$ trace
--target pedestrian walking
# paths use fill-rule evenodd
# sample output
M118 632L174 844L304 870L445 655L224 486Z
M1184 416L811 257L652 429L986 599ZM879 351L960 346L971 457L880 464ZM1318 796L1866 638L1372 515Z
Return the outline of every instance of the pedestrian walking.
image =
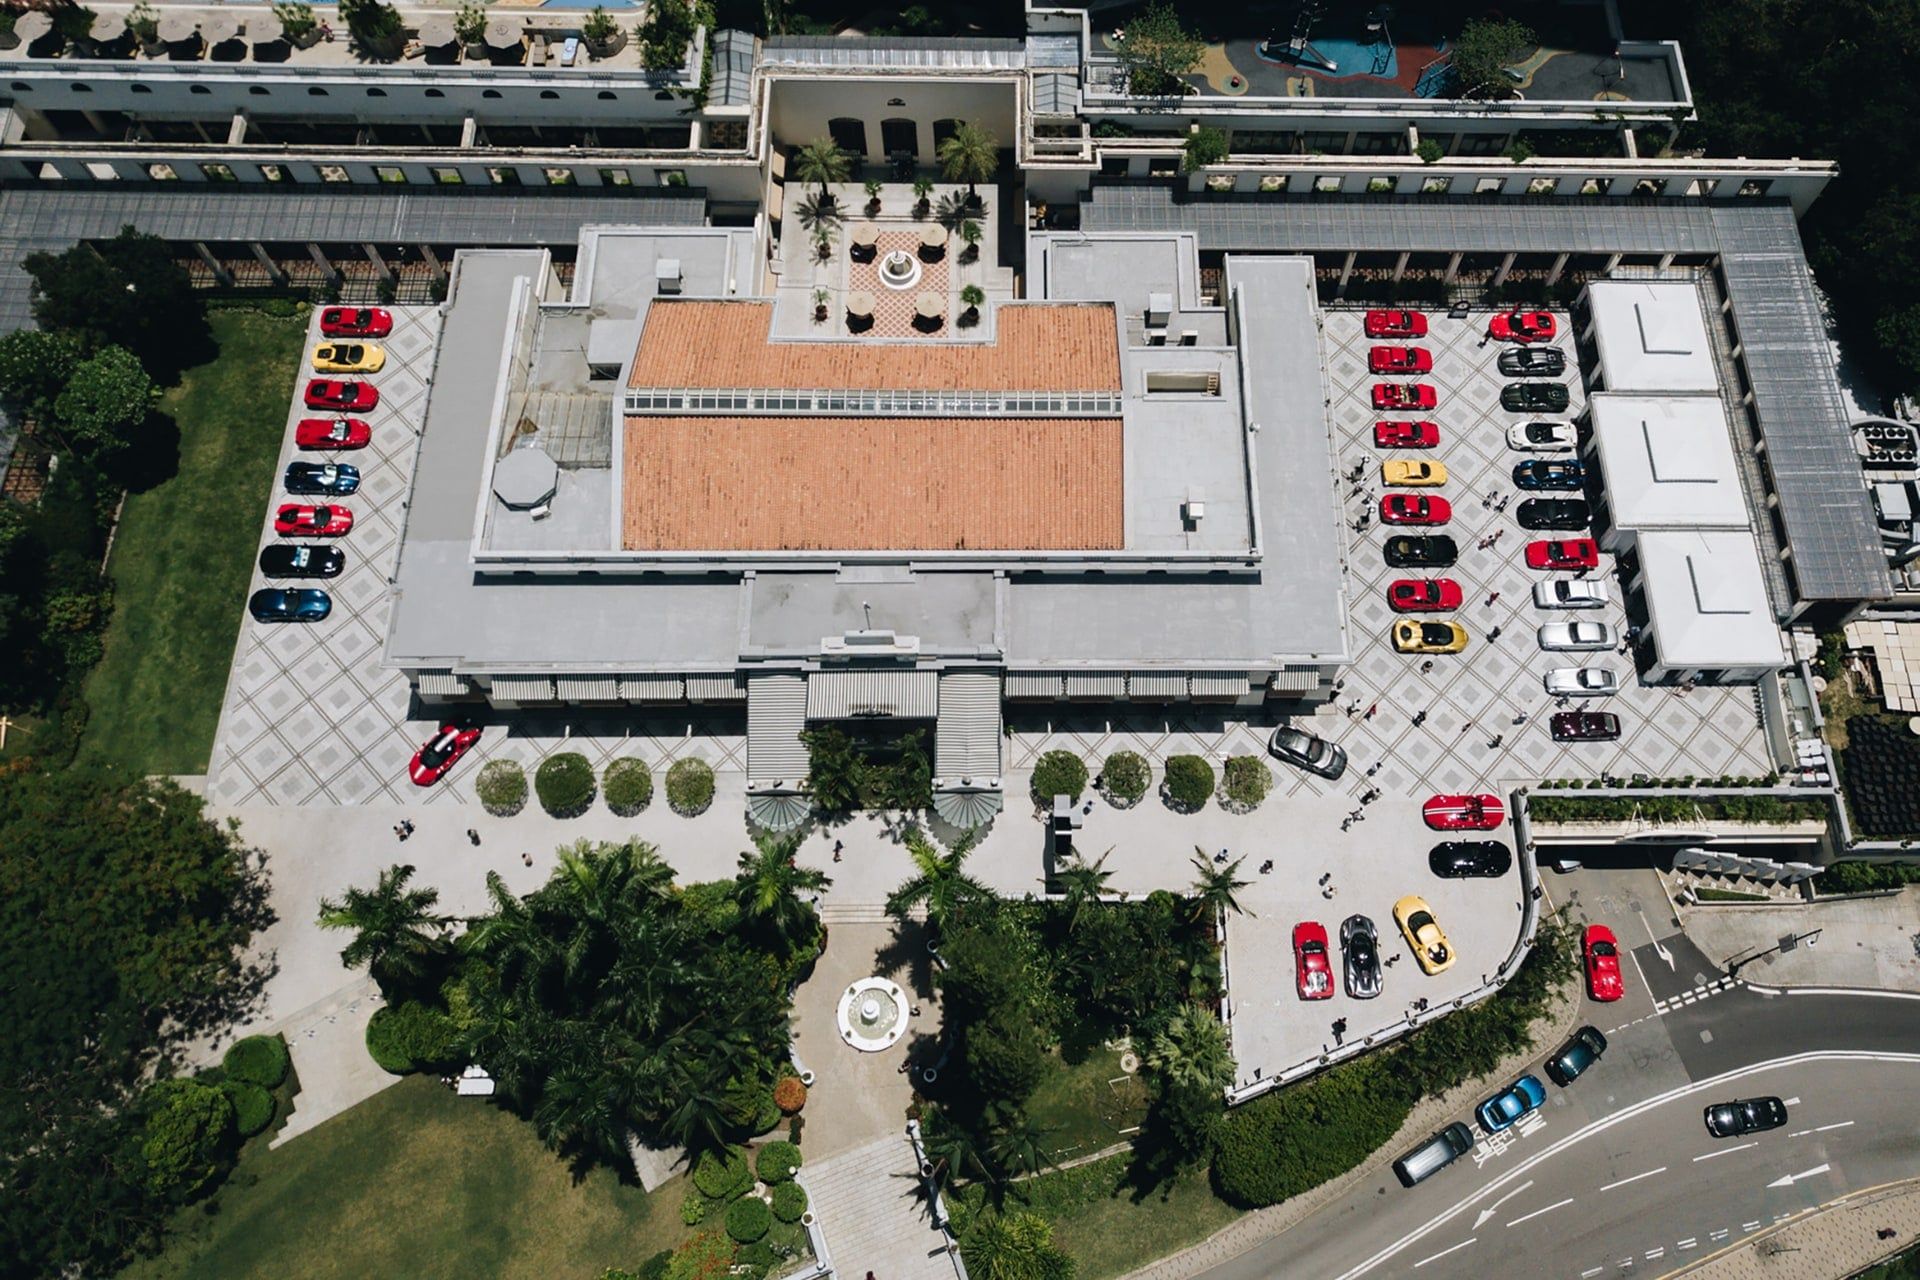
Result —
M1501 595L1500 591L1496 590L1489 593L1487 598L1486 605L1490 608L1497 602Z
M1434 659L1427 659L1421 664L1420 673L1424 675L1430 672L1433 668L1435 664Z
M398 840L404 842L406 836L402 826L396 823L392 829Z
M1381 767L1383 762L1377 760L1366 769L1366 776L1370 778L1374 776Z
M1463 736L1473 725L1473 720L1467 720L1462 724L1461 733Z
M1530 717L1530 712L1522 711L1514 717L1513 724L1517 726L1526 724Z
M410 819L402 819L402 826L409 837L415 832L415 823Z
M1378 709L1378 703L1376 702L1368 707L1362 719L1369 721L1376 715Z
M1354 819L1350 816L1342 820L1341 827L1342 833L1350 831Z
M481 837L476 829L468 828L466 834L471 844L477 847L481 844Z
M1498 734L1488 742L1489 749L1498 749L1504 742L1504 734Z
M1497 625L1492 628L1488 634L1488 638L1489 642L1497 640L1502 633L1503 628Z
M833 848L836 858L843 851L843 841L836 839Z
M1385 962L1385 967L1390 968L1395 964L1400 957L1397 952L1388 956Z
M529 867L533 866L533 860L530 852L523 852L522 856L523 864Z
M1261 863L1259 869L1259 873L1264 875L1270 873L1274 865L1273 860L1269 859Z
M839 864L842 860L842 854L837 848L832 855L832 861Z
M1428 714L1426 710L1423 709L1414 715L1410 723L1412 726L1417 727L1423 724L1427 718Z

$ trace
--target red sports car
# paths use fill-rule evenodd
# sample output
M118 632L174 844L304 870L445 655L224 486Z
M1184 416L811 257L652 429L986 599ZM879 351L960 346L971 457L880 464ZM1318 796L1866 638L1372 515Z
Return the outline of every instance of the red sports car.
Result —
M1489 333L1493 340L1525 343L1548 340L1555 336L1556 324L1552 314L1544 311L1532 312L1516 311L1495 315L1489 322Z
M1466 795L1434 795L1423 804L1423 817L1430 828L1441 830L1493 830L1504 821L1504 806L1498 797L1490 794Z
M327 337L346 337L375 338L387 336L392 330L392 314L386 310L377 308L329 307L322 310L321 331Z
M1374 439L1376 448L1431 448L1439 445L1440 433L1436 423L1426 420L1381 420L1376 422L1374 430Z
M1328 935L1323 926L1316 922L1309 921L1297 924L1292 931L1292 941L1295 958L1298 995L1304 1000L1319 1000L1329 998L1333 992L1333 982L1328 949Z
M1617 940L1613 932L1605 925L1587 925L1583 938L1583 956L1588 994L1594 1001L1607 1002L1619 1000L1624 995L1624 984L1620 967Z
M305 391L305 403L308 408L342 411L365 411L373 409L379 402L378 390L364 381L317 378L309 381Z
M1452 516L1449 502L1441 497L1418 494L1390 493L1382 497L1380 504L1380 517L1384 523L1399 525L1424 525L1435 526L1447 524Z
M353 528L354 517L351 509L338 505L314 505L286 504L278 508L274 523L276 533L285 536L342 536Z
M1412 374L1427 373L1433 369L1432 354L1424 347L1390 346L1373 346L1369 352L1369 371L1378 374L1389 373Z
M1565 540L1537 540L1527 544L1524 553L1526 565L1534 569L1557 570L1589 570L1599 567L1597 543L1591 539L1569 539Z
M1364 321L1364 334L1370 338L1417 338L1425 336L1428 330L1427 320L1423 312L1393 309L1389 310L1371 310L1366 313Z
M1381 410L1421 410L1432 409L1437 406L1437 392L1431 385L1420 383L1377 383L1372 387L1371 402L1374 409Z
M435 783L449 771L454 765L482 736L481 728L455 722L442 723L438 732L414 754L409 765L409 776L416 785L424 787Z
M369 424L363 420L351 418L307 418L299 421L296 428L296 446L303 449L326 450L346 450L364 448L370 441L371 432Z
M1459 608L1463 601L1463 590L1456 581L1445 577L1434 579L1402 579L1391 582L1387 593L1390 606L1396 612L1412 612L1445 611Z

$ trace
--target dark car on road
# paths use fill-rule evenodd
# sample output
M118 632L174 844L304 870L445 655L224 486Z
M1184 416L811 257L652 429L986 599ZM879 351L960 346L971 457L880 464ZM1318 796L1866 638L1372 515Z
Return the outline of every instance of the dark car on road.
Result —
M1590 1068L1604 1054L1608 1042L1599 1030L1591 1026L1581 1026L1569 1042L1545 1061L1543 1068L1548 1077L1557 1085L1564 1088Z
M259 557L260 569L269 578L288 577L330 578L338 575L345 566L345 553L337 548L294 544L272 544L263 549Z
M325 464L295 461L288 464L284 476L284 488L291 494L321 494L350 495L357 491L360 481L359 468L345 464Z
M1447 841L1436 845L1429 852L1429 866L1434 875L1444 878L1497 877L1505 875L1511 867L1511 853L1505 845L1496 841Z
M1269 751L1281 760L1328 779L1339 779L1347 768L1348 756L1343 748L1320 737L1284 725L1275 730L1269 741Z
M1509 383L1501 390L1502 407L1511 412L1542 412L1557 413L1568 409L1571 395L1566 387L1556 383L1534 382Z
M1585 529L1590 525L1591 515L1589 505L1581 499L1550 499L1535 498L1522 501L1516 511L1516 517L1521 527L1530 530L1576 531Z
M1457 545L1451 537L1443 535L1423 536L1402 535L1389 538L1383 548L1385 563L1391 567L1447 567L1455 563L1458 554Z
M1777 1095L1721 1103L1704 1108L1704 1120L1708 1133L1717 1138L1740 1136L1781 1127L1787 1122L1788 1112L1784 1102Z
M331 613L331 599L327 592L317 589L267 588L255 592L249 599L249 610L254 620L265 623L297 622L301 623L322 621Z
M1451 1164L1474 1147L1475 1140L1471 1130L1464 1123L1454 1122L1393 1163L1393 1171L1404 1186L1411 1188Z
M1344 977L1347 993L1351 998L1368 999L1378 997L1382 989L1382 968L1379 955L1377 931L1371 919L1364 915L1357 914L1347 918L1340 927L1340 941L1343 954Z
M1575 460L1530 459L1515 465L1512 470L1513 484L1524 490L1578 490L1582 488L1585 476L1584 464Z
M1553 714L1550 721L1551 736L1556 741L1568 742L1617 740L1621 734L1621 722L1615 714L1606 712L1565 711Z
M1553 377L1563 373L1566 366L1566 355L1555 347L1516 347L1503 350L1498 357L1497 366L1502 375L1510 377L1542 376Z

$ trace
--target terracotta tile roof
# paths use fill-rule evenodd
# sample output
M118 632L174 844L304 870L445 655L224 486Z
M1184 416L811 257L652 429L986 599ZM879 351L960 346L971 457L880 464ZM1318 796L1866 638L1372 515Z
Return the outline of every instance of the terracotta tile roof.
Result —
M771 341L771 302L659 299L650 306L628 385L662 387L1088 391L1121 390L1117 321L1111 304L1006 304L995 309L995 342L855 341Z
M630 417L625 422L623 546L631 550L930 550L979 549L1085 550L1120 548L1124 542L1123 429L1119 419Z

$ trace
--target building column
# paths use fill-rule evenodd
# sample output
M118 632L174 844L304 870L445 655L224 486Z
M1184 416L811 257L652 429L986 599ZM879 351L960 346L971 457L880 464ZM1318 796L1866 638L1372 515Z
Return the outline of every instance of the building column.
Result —
M231 274L202 241L194 241L193 247L197 255L212 271L217 282L226 287L231 287L233 283Z
M341 274L317 243L309 242L307 246L311 259L326 272L329 280L336 283L339 281Z
M1454 283L1463 257L1463 252L1456 251L1450 255L1443 279L1444 283L1450 285Z
M91 128L98 134L104 137L110 136L110 132L101 116L97 112L90 110L82 110L81 114Z
M1490 284L1497 288L1505 283L1514 265L1517 256L1515 252L1509 252L1505 255Z
M443 283L447 282L448 274L446 268L439 260L431 245L423 243L416 247L424 262L428 264L436 279Z
M1335 294L1336 298L1344 297L1355 265L1357 255L1356 251L1348 251L1345 257Z
M1603 268L1603 274L1610 274L1617 269L1621 262L1623 254L1615 253L1609 256Z
M244 144L249 126L249 119L246 111L236 111L231 119L227 139L227 146L239 146Z
M1546 281L1548 287L1558 284L1563 275L1571 254L1563 252L1557 255Z
M1402 282L1410 257L1410 251L1402 251L1397 258L1392 277L1392 282L1397 285Z
M463 118L461 137L459 145L464 149L470 149L476 146L478 125L476 117L469 115Z
M394 280L393 273L376 246L370 243L363 243L363 249L368 261L374 265L381 278L391 284Z
M1675 255L1670 252L1662 255L1658 261L1658 268L1663 271L1669 269L1674 261Z
M259 262L268 272L270 276L277 284L284 285L286 281L286 275L268 253L263 244L257 241L250 242L250 250Z

